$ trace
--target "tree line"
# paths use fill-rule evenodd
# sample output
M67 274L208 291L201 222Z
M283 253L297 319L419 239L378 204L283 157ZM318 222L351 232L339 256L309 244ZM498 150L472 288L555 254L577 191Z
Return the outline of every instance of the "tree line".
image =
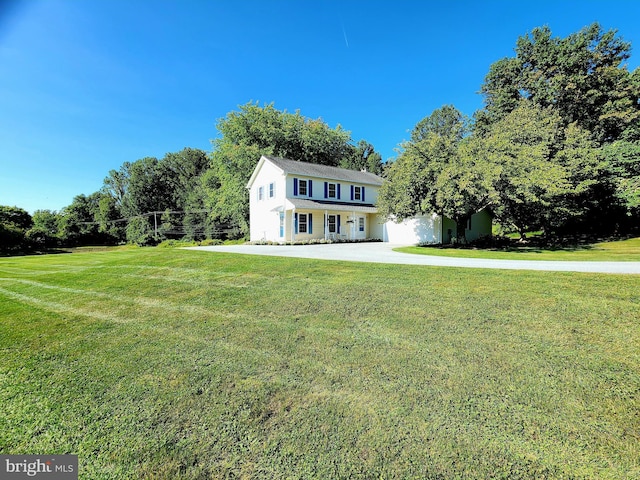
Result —
M246 236L249 228L249 201L245 186L261 154L359 170L363 168L387 178L379 194L379 212L398 221L416 215L435 212L453 219L461 228L473 213L489 207L499 224L524 236L527 231L542 230L548 235L570 232L621 233L637 228L640 215L640 68L630 72L625 62L630 58L631 46L613 30L605 31L596 23L564 38L554 37L548 27L538 28L516 40L515 56L492 63L480 89L485 105L469 119L451 104L435 110L415 125L408 140L401 143L397 160L385 164L373 145L365 140L356 141L339 125L332 129L322 120L275 109L273 104L246 103L217 122L218 134L209 153L189 147L161 158L145 157L108 172L101 190L89 195L79 195L61 211L38 210L32 216L18 207L0 207L0 249L9 250L67 245L134 243L147 246L168 238L196 239Z

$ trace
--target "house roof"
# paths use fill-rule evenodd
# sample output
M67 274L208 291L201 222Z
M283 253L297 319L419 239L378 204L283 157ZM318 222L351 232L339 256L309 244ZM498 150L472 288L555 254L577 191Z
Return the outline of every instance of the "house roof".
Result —
M340 211L348 211L368 213L377 213L377 208L372 204L358 204L343 202L322 201L318 200L302 199L287 199L287 210L294 208L298 209L315 210ZM278 210L282 209L284 207L280 206L275 208Z
M263 155L260 160L249 181L247 187L251 186L258 172L264 161L268 161L283 171L283 173L334 180L367 185L381 186L384 180L380 177L370 172L365 172L345 169L336 167L310 163Z

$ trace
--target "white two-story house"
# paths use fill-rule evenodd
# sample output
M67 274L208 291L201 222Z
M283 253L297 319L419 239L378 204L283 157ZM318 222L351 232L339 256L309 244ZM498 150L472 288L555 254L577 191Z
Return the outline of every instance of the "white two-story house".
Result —
M266 156L262 155L247 185L250 192L250 241L290 242L317 239L352 239L382 238L382 226L378 221L375 204L378 190L384 180L375 174Z
M376 202L379 188L385 180L370 172L356 171L262 155L246 187L250 193L250 241L267 241L281 243L310 241L315 239L348 240L376 239L394 243L410 244L427 243L446 243L455 237L455 222L437 215L421 216L398 223L387 221L377 214ZM491 233L491 216L486 212L480 212L471 217L466 234L468 241Z

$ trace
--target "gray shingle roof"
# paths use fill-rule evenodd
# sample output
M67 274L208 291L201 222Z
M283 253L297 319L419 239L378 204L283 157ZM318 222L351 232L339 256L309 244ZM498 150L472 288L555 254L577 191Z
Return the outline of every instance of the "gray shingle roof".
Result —
M334 202L324 202L307 199L300 199L296 198L287 200L298 209L328 210L329 211L349 211L369 213L377 213L377 208L371 204L359 204L343 202L336 203Z
M369 172L364 172L323 165L291 160L275 157L265 155L264 157L283 170L285 173L343 181L347 182L380 186L384 180L379 176Z

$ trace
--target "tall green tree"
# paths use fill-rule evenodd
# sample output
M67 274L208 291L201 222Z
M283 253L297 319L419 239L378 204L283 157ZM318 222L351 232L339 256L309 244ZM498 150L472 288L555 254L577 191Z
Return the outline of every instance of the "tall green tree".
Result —
M364 170L379 175L383 175L384 166L382 160L382 156L377 152L375 150L374 146L365 140L360 140L357 145L353 146L352 153L342 159L338 166L342 168L353 170Z
M426 139L431 135L443 138L448 138L457 143L470 134L470 119L452 105L445 105L435 110L429 115L425 117L417 123L411 132L411 143L414 144Z
M141 215L155 211L162 211L173 206L173 201L172 194L167 187L167 181L166 177L162 175L158 159L154 157L145 157L131 164L129 169L128 190L123 205L124 213L127 217Z
M7 225L10 224L22 230L28 230L33 224L33 218L27 211L21 208L13 206L0 206L0 223Z
M96 213L98 210L99 198L99 194L96 193L88 196L81 194L74 197L71 204L65 207L60 211L59 232L60 239L64 244L72 246L99 243L99 226L96 222Z
M99 227L98 231L109 239L111 243L115 243L124 242L126 238L126 221L123 217L121 212L118 208L116 199L110 194L103 189L100 192L97 208L94 212L94 221L98 222Z
M0 206L0 251L7 252L12 252L26 249L28 245L26 234L33 224L33 220L30 214L22 208L11 206Z
M103 182L103 186L101 190L111 197L116 210L119 212L119 216L125 217L126 215L127 206L125 206L129 193L131 162L124 162L117 171L114 169L109 171Z
M629 72L625 62L630 56L631 44L618 36L615 30L604 31L599 24L595 23L565 38L553 37L549 27L535 28L531 33L521 37L516 42L515 57L502 59L491 65L481 90L485 98L485 109L477 113L476 120L477 129L481 134L490 125L503 118L516 108L521 100L525 99L542 108L551 107L557 110L565 126L574 123L591 133L594 139L600 143L613 142L632 123L640 119L640 90L638 82L639 71Z
M638 215L640 212L640 141L618 140L602 148L602 155L610 175L609 178L616 197L629 215Z
M160 178L167 197L163 201L176 210L187 210L190 206L190 199L193 195L193 192L199 188L201 175L209 168L210 161L206 153L202 150L187 147L178 152L168 153L158 162L157 169L157 174Z
M586 213L584 199L589 193L591 187L596 184L603 168L593 141L589 138L589 134L574 123L565 128L558 113L551 107L542 108L529 101L521 101L513 111L491 127L481 142L480 152L484 154L494 173L491 179L491 196L493 200L493 210L502 225L512 225L523 235L527 230L541 228L548 231Z
M387 180L381 187L378 197L379 212L386 217L399 221L416 215L435 213L451 218L457 225L457 234L460 240L464 240L465 226L469 217L490 204L489 190L487 187L491 172L483 158L477 155L476 146L466 136L468 129L468 119L452 106L444 106L419 122L411 133L411 140L402 145L403 151L395 163L391 165L387 171Z
M36 245L42 247L48 247L46 248L57 246L60 239L59 230L59 226L61 219L57 212L49 210L36 210L33 215L33 226L27 231L27 238Z
M104 181L103 192L109 196L111 200L104 200L100 209L100 221L103 229L108 229L109 234L122 239L125 235L125 227L113 222L116 218L123 217L127 219L145 215L151 227L157 218L148 213L172 211L188 213L174 213L171 222L177 225L182 224L186 215L190 215L190 211L203 209L205 196L202 185L202 176L209 168L209 159L205 151L186 147L181 151L168 153L160 160L154 157L146 157L133 162L125 162L119 170L111 170Z

